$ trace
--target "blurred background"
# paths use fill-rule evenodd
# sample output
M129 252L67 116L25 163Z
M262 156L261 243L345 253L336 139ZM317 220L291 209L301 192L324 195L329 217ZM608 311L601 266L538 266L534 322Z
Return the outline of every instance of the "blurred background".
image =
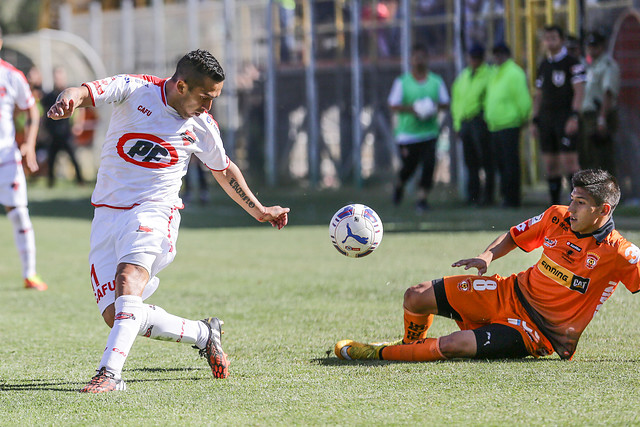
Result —
M223 64L227 78L222 96L215 101L213 114L220 123L227 151L250 179L267 185L321 189L345 186L391 188L398 162L392 132L392 117L386 102L394 78L408 69L411 44L422 41L429 48L430 68L444 78L448 88L465 64L465 52L476 41L488 47L501 40L511 46L514 59L526 72L532 85L536 64L542 57L540 38L544 24L555 23L582 41L589 30L602 30L608 37L608 49L620 66L622 79L619 101L621 126L616 138L618 176L626 204L640 202L640 174L635 170L640 161L640 0L89 0L1 0L0 21L5 36L1 57L20 68L32 83L46 93L53 88L53 69L65 68L69 86L120 73L151 74L165 78L173 74L176 61L189 50L200 48L210 50ZM464 168L459 140L451 129L449 115L442 114L443 127L438 144L437 184L452 189L448 193L462 199ZM76 134L77 155L86 179L93 180L110 110L106 107L84 116L82 131ZM542 181L537 143L523 131L521 146L524 191ZM73 176L73 169L62 155L58 175Z

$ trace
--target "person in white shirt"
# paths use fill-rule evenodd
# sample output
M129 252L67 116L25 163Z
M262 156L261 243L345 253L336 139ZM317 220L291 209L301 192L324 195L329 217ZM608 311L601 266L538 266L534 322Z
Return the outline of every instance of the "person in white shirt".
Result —
M12 224L14 232L14 238L21 260L25 288L43 291L48 288L46 283L36 274L36 250L34 233L28 209L26 181L22 163L23 156L27 166L33 173L39 170L35 152L36 140L39 125L40 113L27 81L23 73L7 62L0 58L0 202L4 207L8 217ZM19 148L16 139L16 131L14 121L15 110L28 112L28 117L24 134L24 141ZM0 50L2 46L2 32L0 28Z
M207 359L215 378L227 378L229 363L220 343L222 321L215 317L194 321L177 317L156 306L147 305L142 302L158 288L157 274L174 260L182 202L179 196L181 181L186 172L191 155L198 157L211 171L216 180L230 197L259 222L269 222L279 230L287 224L289 209L278 206L264 207L251 191L240 170L226 155L217 123L209 113L214 99L220 95L225 77L223 69L211 53L203 50L188 52L178 63L174 76L166 79L145 75L120 75L65 89L47 113L51 119L69 118L76 108L110 104L114 107L102 152L96 185L91 199L95 209L91 235L91 247L89 256L91 280L98 307L106 323L112 328L96 376L80 391L94 393L126 389L121 376L123 365L137 335L163 340L194 344Z

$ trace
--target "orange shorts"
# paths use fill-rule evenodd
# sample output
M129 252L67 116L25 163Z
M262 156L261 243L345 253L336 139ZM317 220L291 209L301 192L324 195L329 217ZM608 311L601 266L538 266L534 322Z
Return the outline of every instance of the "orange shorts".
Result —
M462 320L457 322L460 329L465 330L475 329L490 324L502 324L516 329L522 336L528 352L535 357L545 356L554 352L552 345L533 322L520 302L514 290L516 275L502 277L498 275L489 276L467 275L461 275L444 277L444 286L447 299L452 309L458 313Z

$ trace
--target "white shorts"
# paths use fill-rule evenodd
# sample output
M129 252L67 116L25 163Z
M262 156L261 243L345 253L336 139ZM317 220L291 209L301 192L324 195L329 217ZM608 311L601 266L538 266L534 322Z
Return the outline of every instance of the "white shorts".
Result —
M0 162L0 204L9 207L26 207L28 203L27 198L27 192L25 174L21 163L13 160L5 162Z
M153 202L147 202L129 209L115 209L104 207L96 208L91 230L89 259L90 267L90 279L100 314L111 304L115 302L115 277L118 264L124 262L142 266L149 272L150 279L143 292L143 300L152 295L159 285L158 273L172 262L176 254L176 245L181 217L178 209L174 206Z

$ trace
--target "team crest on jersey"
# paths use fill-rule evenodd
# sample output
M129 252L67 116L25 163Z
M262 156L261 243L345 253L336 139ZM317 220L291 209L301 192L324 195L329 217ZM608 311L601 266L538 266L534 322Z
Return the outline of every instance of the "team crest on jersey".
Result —
M461 291L465 292L469 290L470 290L471 286L468 279L465 279L457 284L457 287L459 291Z
M544 246L551 248L555 247L557 243L557 240L553 239L555 240L549 239L549 238L545 236L544 239Z
M119 140L117 146L117 151L120 157L126 161L142 167L154 169L169 167L177 163L178 159L178 154L173 146L167 142L154 135L141 133L129 133L122 136Z
M0 97L4 97L6 94L6 88L4 86L0 86Z
M565 74L566 73L562 70L554 70L552 73L552 82L556 87L560 87L564 85L566 77Z
M588 252L586 256L586 262L585 260L586 266L587 268L591 269L595 268L596 265L600 258L598 255L592 252Z

